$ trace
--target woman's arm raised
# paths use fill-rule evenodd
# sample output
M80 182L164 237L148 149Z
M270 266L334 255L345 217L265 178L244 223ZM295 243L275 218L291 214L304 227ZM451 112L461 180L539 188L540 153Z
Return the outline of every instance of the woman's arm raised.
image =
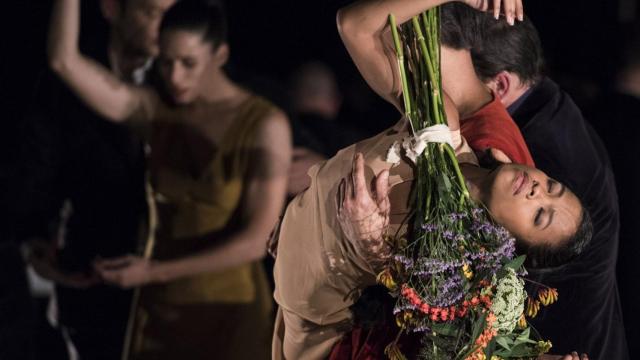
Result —
M337 16L338 31L348 51L359 71L373 90L378 94L401 110L401 103L399 99L401 92L401 86L394 47L391 39L388 18L389 14L394 14L398 24L402 24L422 12L453 0L362 0L340 9ZM502 8L509 19L515 16L522 18L522 11L521 0L459 0L480 11L485 11L491 6L494 12L499 14Z
M385 1L373 0L362 0L354 3L339 10L337 16L338 30L344 44L358 69L371 88L379 95L402 111L400 103L401 87L395 52L391 39L388 18L389 14L394 14L398 24L402 24L417 14L430 8L446 3L451 0L389 0Z
M80 18L80 0L55 0L53 7L50 23L48 43L48 56L50 66L74 92L82 100L95 111L110 120L118 122L126 120L141 106L145 98L154 98L150 95L151 90L133 86L122 81L102 65L81 54L78 47Z

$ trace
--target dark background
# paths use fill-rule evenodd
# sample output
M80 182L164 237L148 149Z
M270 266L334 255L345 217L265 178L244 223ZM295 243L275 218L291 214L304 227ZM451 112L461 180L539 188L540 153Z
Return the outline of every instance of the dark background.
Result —
M322 60L335 70L346 102L361 109L361 115L348 120L370 135L394 123L400 116L368 90L340 41L335 24L336 9L350 2L341 0L314 1L306 0L232 0L226 1L230 30L231 62L229 70L233 77L248 84L287 109L286 85L290 73L299 65L309 60ZM635 21L639 14L635 0L593 0L553 1L525 0L525 11L538 28L547 60L547 72L572 96L587 118L602 134L612 121L623 122L628 131L605 139L614 163L637 164L636 156L618 151L613 141L632 143L638 138L633 130L640 113L626 113L624 117L591 116L609 105L600 101L612 86L616 69L620 64L621 47L635 32ZM50 4L49 0L15 0L2 2L0 12L0 209L4 212L0 218L0 244L16 239L23 229L16 229L15 207L19 207L8 179L20 179L17 152L22 140L21 119L38 89L38 81L46 70L45 47ZM84 0L83 4L82 47L89 50L95 44L104 44L106 23L100 18L96 0ZM634 286L638 270L633 267L638 251L636 236L620 245L619 282L624 304L626 295L637 291ZM16 281L5 281L13 276L12 269L0 270L0 299ZM630 318L627 312L625 319L627 326L634 326L640 319ZM621 199L635 199L637 193L619 193ZM627 210L626 218L636 218L637 208ZM630 345L637 348L637 339L628 338ZM616 177L630 176L617 172Z

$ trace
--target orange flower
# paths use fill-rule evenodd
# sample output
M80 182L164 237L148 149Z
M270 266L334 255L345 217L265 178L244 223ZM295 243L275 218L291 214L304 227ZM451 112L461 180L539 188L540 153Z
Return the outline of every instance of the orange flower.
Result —
M558 295L557 289L553 288L545 288L538 291L538 297L541 302L544 306L547 306L557 301Z
M527 299L527 308L526 312L527 316L532 318L536 316L540 308L540 301L536 300L532 300L529 296Z
M494 313L492 312L490 312L487 317L486 320L488 325L491 326L494 324L497 319Z
M524 313L523 313L518 321L518 327L520 327L522 329L526 328L527 324L527 322Z

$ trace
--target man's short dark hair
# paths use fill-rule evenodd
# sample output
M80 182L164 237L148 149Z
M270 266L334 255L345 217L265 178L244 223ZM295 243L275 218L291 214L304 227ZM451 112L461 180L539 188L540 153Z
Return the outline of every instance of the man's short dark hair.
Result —
M554 246L547 244L532 246L527 246L521 241L518 242L518 253L528 256L525 264L527 268L540 269L556 268L565 265L580 255L590 242L593 234L593 227L591 218L586 208L582 207L581 218L578 226L576 232L558 245Z
M165 13L160 26L160 32L170 29L193 31L202 33L204 41L212 43L216 47L227 41L227 24L226 17L223 6L219 1L211 0L181 0L174 5Z
M474 39L477 35L477 22L476 15L477 11L470 7L462 3L453 2L440 6L440 40L442 45L456 50L471 49L478 40Z
M441 41L443 45L456 49L470 49L475 69L479 78L484 81L490 80L502 71L514 72L524 84L534 84L542 78L544 67L544 59L541 43L537 31L529 18L525 16L524 21L516 21L513 26L508 24L503 18L496 20L490 13L477 11L462 3L450 3L441 7Z

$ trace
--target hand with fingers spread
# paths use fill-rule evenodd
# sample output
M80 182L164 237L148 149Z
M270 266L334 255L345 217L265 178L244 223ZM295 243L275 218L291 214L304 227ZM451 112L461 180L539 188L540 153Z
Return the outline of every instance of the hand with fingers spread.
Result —
M523 21L524 17L524 12L522 0L463 0L464 3L480 11L491 11L497 20L502 12L504 15L508 23L514 25L516 17L519 21Z
M153 265L153 261L138 256L128 255L116 258L100 260L94 261L94 268L104 281L124 288L129 288L144 285L153 281L152 273Z
M367 186L364 171L365 165L363 155L358 153L354 160L354 165L350 176L342 180L339 186L337 203L338 209L338 218L341 228L348 240L354 244L365 258L374 268L386 261L390 255L390 247L385 238L386 233L389 223L390 205L388 195L388 170L383 170L375 179L375 188L372 195Z

